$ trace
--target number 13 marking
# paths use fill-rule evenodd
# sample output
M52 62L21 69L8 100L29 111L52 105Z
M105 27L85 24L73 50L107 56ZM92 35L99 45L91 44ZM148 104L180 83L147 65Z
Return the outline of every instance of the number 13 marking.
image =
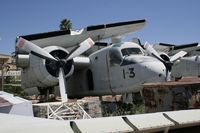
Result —
M124 80L126 78L125 74L128 74L129 78L134 78L135 76L134 68L128 68L128 71L126 73L124 69L123 70L123 74Z
M135 76L134 68L129 68L129 76L130 78L134 78Z

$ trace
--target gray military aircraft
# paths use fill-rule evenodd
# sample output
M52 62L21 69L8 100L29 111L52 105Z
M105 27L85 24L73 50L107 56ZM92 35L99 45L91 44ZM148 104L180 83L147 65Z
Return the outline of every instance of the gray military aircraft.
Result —
M155 51L151 45L145 43L145 50L138 44L134 42L121 42L119 39L120 36L137 31L145 26L146 20L137 20L135 21L131 21L107 24L91 26L76 31L66 30L49 32L23 36L18 36L16 43L16 48L17 66L22 67L22 84L25 88L38 87L43 89L59 85L62 101L66 101L68 97L71 98L78 98L86 96L93 96L112 95L137 92L141 89L143 84L147 82L153 82L166 81L169 74L170 68L172 63L186 54L187 53L182 51L172 56L170 60L166 60ZM111 44L103 43L98 43L101 39L112 38L113 42Z
M159 53L160 54L166 58L169 58L168 55L173 55L182 50L186 51L187 53L187 55L174 63L173 67L172 65L171 76L173 78L179 78L187 76L200 76L200 59L199 54L200 47L199 43L195 42L197 43L186 44L178 45L162 43L158 43L152 46L156 49Z

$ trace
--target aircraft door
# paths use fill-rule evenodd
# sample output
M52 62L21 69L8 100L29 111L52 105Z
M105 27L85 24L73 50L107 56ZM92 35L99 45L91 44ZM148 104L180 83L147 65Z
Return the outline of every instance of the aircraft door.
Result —
M121 52L116 50L112 50L112 52L111 50L108 57L107 55L107 64L109 76L110 84L110 88L111 88L113 92L120 93L124 93L128 92L137 91L136 87L137 88L139 89L139 85L140 86L143 79L142 77L145 75L145 72L141 71L141 66L129 60L126 60L126 56L125 58L121 55Z
M118 89L120 89L124 88L124 84L126 84L126 80L124 80L123 68L120 65L123 59L122 58L121 53L117 50L113 49L111 50L110 50L108 55L107 56L107 67L109 76L110 88L113 93L119 92L118 91ZM134 76L133 74L132 76Z

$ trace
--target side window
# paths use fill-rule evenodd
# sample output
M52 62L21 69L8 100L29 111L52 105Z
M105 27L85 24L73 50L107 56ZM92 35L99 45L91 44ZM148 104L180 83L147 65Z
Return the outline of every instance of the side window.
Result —
M122 57L120 51L119 51L116 49L112 49L109 51L110 61L111 65L120 64L122 61Z
M87 77L88 87L90 91L94 90L94 84L92 71L89 69L87 71Z

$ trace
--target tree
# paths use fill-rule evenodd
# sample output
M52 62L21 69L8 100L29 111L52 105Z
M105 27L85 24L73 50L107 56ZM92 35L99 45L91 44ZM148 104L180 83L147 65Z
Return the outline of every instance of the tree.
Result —
M13 94L17 96L23 97L27 96L27 95L24 90L24 88L22 88L21 83L21 77L19 76L14 76L16 77L12 76L7 76L5 80L6 84L4 84L4 88L5 86L4 91L12 94Z
M71 21L67 19L64 19L60 21L60 26L59 24L60 30L68 30L72 29L72 25Z

